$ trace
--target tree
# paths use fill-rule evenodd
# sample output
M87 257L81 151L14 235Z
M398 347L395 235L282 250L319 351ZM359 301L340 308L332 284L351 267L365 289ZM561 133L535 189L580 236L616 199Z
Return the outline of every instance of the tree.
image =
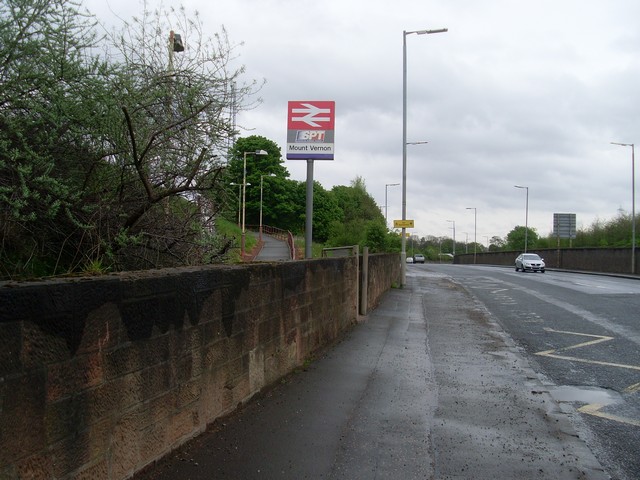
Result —
M525 249L525 234L526 232L527 250L535 248L538 237L537 233L535 229L522 226L517 226L509 232L506 238L507 248L511 250L521 251Z
M331 246L354 245L369 246L377 251L382 251L386 242L380 236L380 225L386 233L385 219L375 201L367 191L364 180L360 177L356 177L349 186L334 186L331 192L342 212L341 218L336 220L331 226L328 242Z
M224 188L223 175L225 168L221 155L233 134L229 111L234 105L237 109L253 91L254 85L234 88L243 69L230 70L230 62L233 49L224 30L212 38L205 37L199 17L190 20L182 9L151 13L145 10L143 17L136 18L113 38L121 64L118 75L113 78L113 91L120 107L119 116L111 112L116 120L110 138L114 152L109 161L120 174L117 189L118 221L112 219L119 241L108 243L114 252L123 253L117 257L127 267L198 263L207 247L207 233L213 231L213 220L222 207L216 196L210 194ZM185 51L179 54L167 53L169 21L179 29L186 45ZM173 206L181 197L198 206L186 217L176 217ZM131 258L140 259L132 266Z
M352 181L350 186L337 186L333 187L332 191L344 213L344 222L348 224L352 221L357 219L368 220L384 220L384 216L372 197L367 191L364 179L358 176Z
M0 75L3 93L0 103L0 230L3 247L0 254L1 275L8 276L23 273L37 274L54 272L62 265L68 266L85 260L93 253L90 247L83 250L81 246L91 226L87 221L95 210L86 200L89 178L100 158L101 136L95 134L104 125L100 106L110 101L106 77L110 71L105 63L87 54L97 43L91 19L80 11L76 3L63 0L7 0L0 3Z
M492 236L490 240L489 251L498 251L502 249L506 246L507 242L505 240L498 236Z
M224 166L220 154L234 135L229 112L243 107L259 87L255 82L237 87L242 69L229 69L233 48L224 32L208 39L198 18L188 18L183 10L147 12L126 25L122 31L107 38L104 57L96 56L100 46L90 17L82 14L72 0L7 0L0 4L0 73L4 94L0 104L0 213L3 247L0 259L4 275L37 271L36 264L42 264L41 274L81 270L90 265L107 265L117 269L156 267L198 263L226 250L212 241L214 219L222 204L215 192L222 190ZM188 47L169 62L167 51L170 23L178 27Z
M246 224L255 226L259 224L260 201L260 185L263 184L263 223L283 229L288 229L278 224L274 220L297 214L293 200L290 196L293 192L285 180L289 177L289 172L284 166L280 148L275 142L264 137L255 135L244 138L239 138L229 152L229 163L225 177L227 184L242 185L244 178L244 160L246 151L246 179L247 183L246 192ZM243 200L236 195L232 197L235 205ZM255 152L264 150L268 155L256 155Z
M313 218L313 238L315 242L324 243L328 241L331 231L331 227L343 217L344 213L334 195L323 188L319 182L314 181L313 190L314 199ZM305 201L301 205L306 205L306 183L300 181L299 188L299 193L305 192ZM304 221L305 216L301 217Z

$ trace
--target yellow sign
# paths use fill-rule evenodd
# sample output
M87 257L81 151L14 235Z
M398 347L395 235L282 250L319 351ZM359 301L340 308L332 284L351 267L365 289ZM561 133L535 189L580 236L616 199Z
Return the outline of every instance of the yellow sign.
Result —
M414 220L394 220L394 228L414 228Z

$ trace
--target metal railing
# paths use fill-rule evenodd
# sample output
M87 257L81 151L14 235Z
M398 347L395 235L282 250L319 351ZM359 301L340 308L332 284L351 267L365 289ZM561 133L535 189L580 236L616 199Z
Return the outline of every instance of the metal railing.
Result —
M266 234L286 242L288 246L291 260L295 260L296 259L294 239L293 235L290 231L266 225L262 225L262 233Z

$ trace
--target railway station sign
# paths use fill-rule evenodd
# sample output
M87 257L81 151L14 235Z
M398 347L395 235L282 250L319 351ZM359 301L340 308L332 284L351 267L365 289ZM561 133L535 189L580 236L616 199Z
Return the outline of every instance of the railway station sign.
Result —
M314 160L334 160L335 101L289 101L288 106L286 159Z

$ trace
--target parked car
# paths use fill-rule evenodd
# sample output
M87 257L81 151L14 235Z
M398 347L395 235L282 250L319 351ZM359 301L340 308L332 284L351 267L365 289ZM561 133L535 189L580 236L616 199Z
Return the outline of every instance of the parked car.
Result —
M414 258L409 256L407 257L406 258L406 263L414 263Z
M415 254L414 257L414 262L417 263L425 263L425 259L424 255L420 254Z
M534 272L539 271L542 273L545 273L545 264L543 259L539 255L531 253L523 253L518 256L515 261L515 270L525 272L530 271Z

